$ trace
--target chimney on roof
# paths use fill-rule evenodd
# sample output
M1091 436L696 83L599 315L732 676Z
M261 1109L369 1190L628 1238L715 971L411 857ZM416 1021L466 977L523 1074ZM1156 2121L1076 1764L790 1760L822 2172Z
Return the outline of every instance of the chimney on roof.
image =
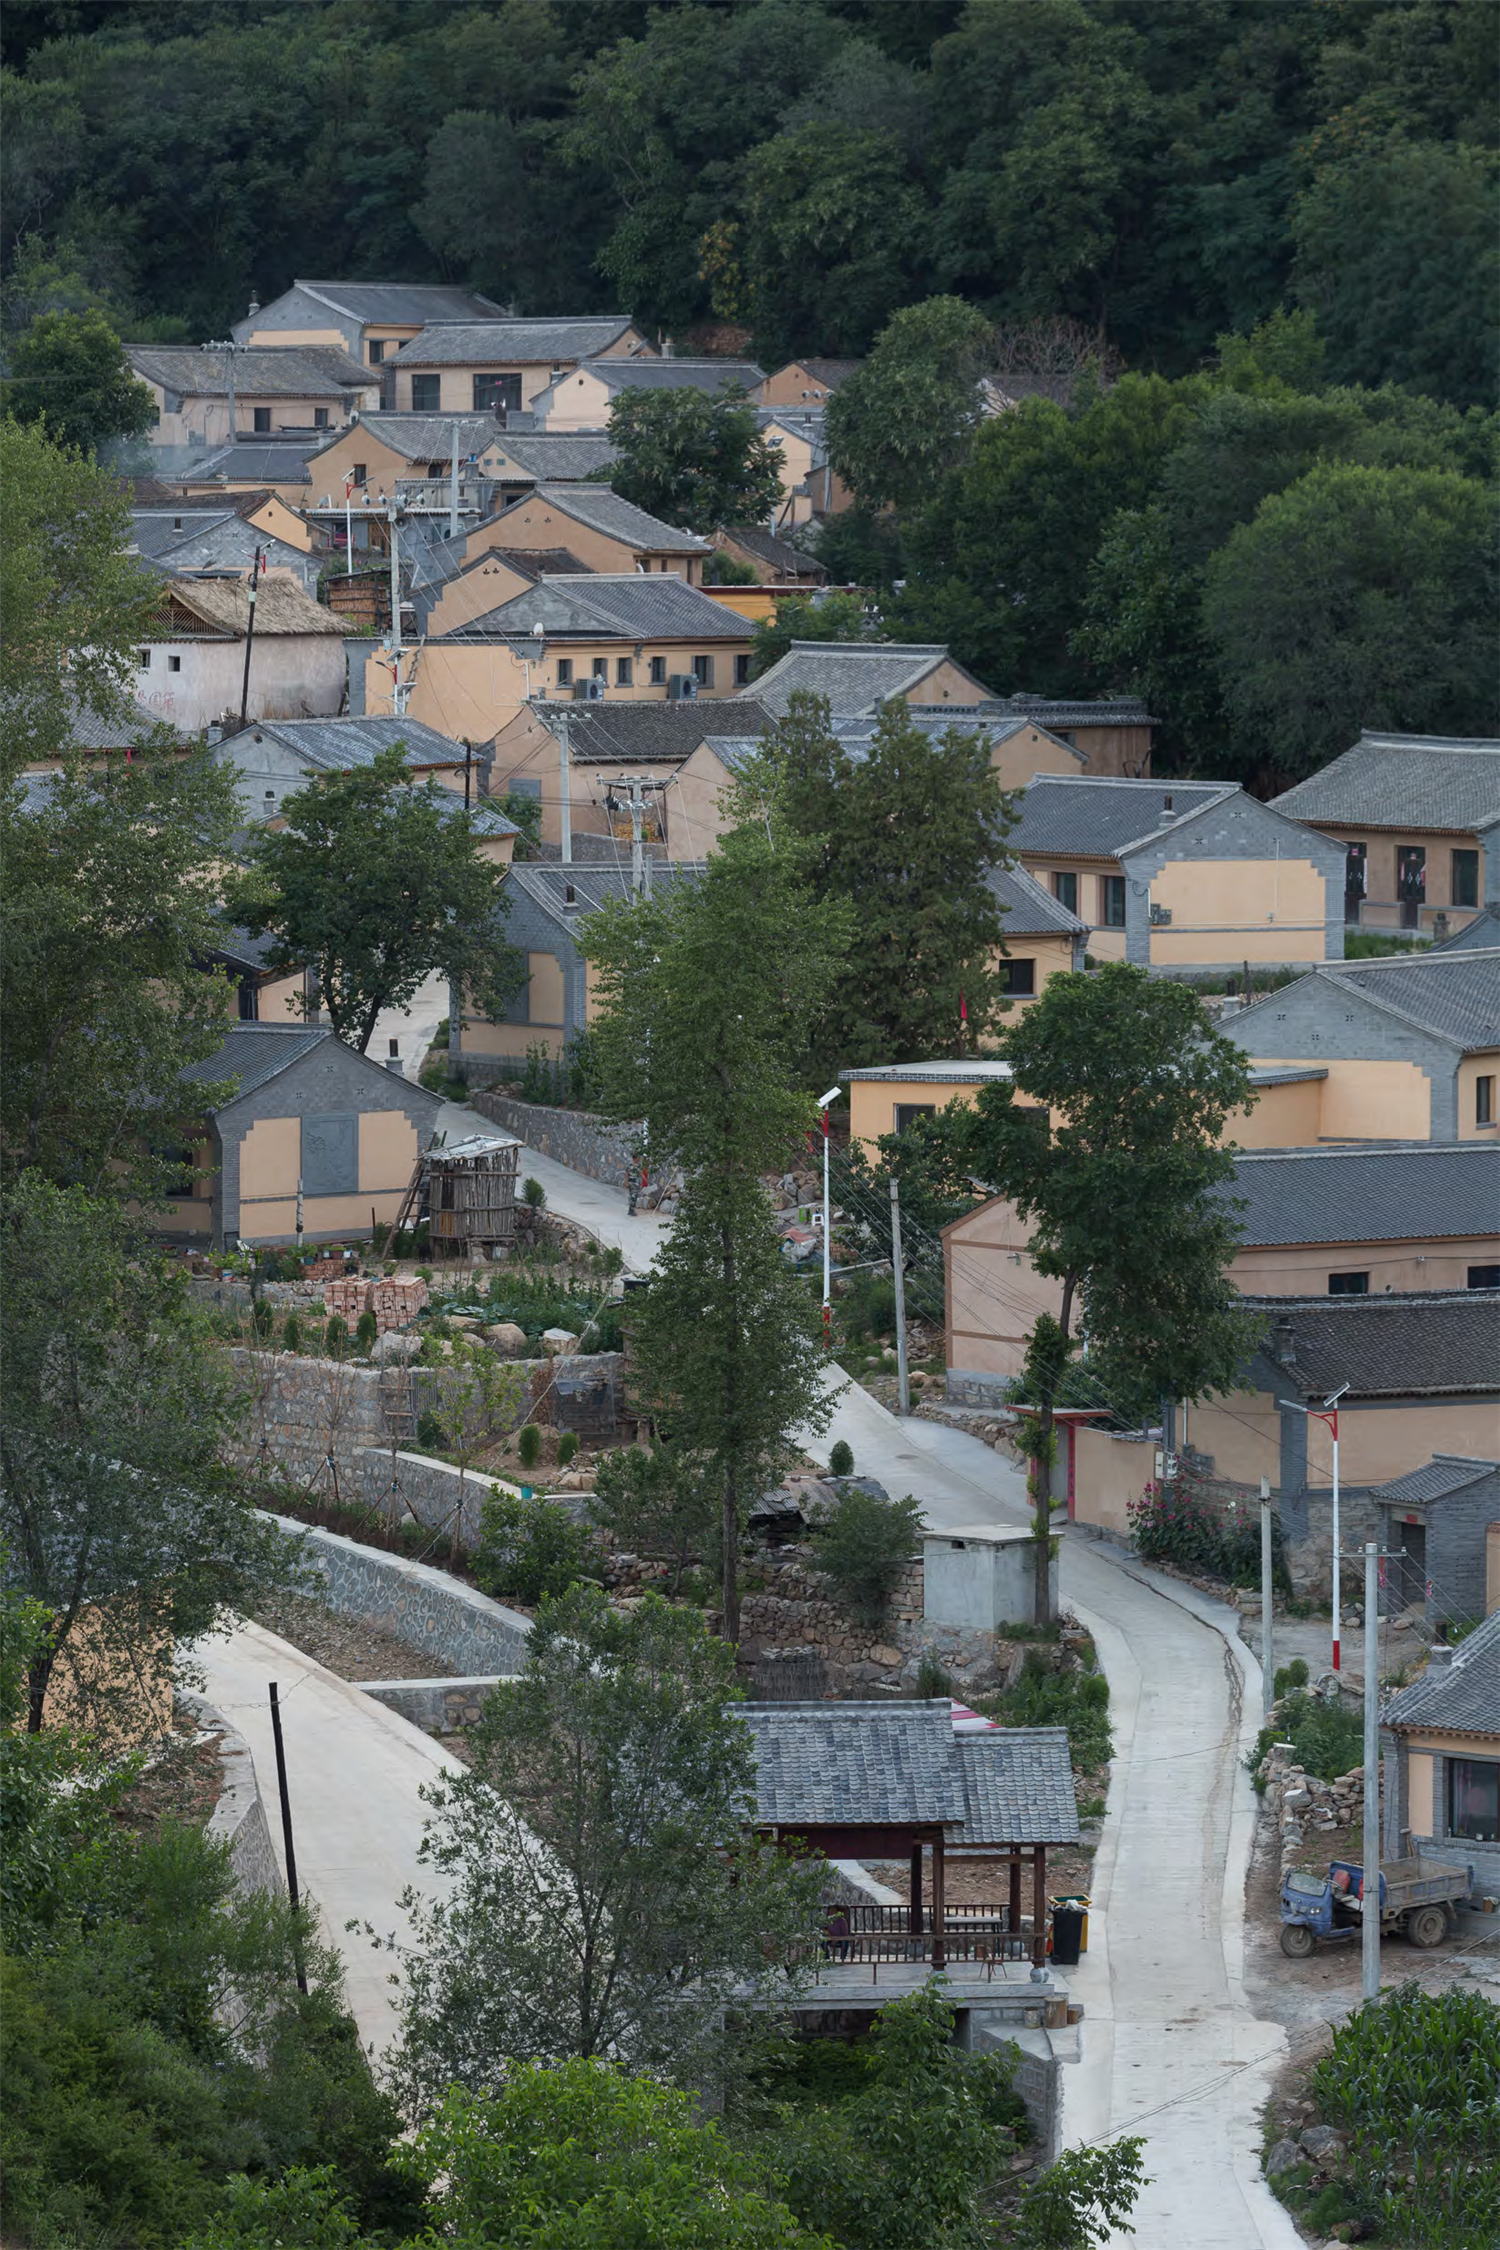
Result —
M1288 1319L1275 1322L1273 1331L1275 1354L1278 1360L1285 1364L1290 1364L1294 1357L1294 1336L1292 1324Z
M666 359L674 358L676 350L675 342L672 338L668 337L663 340L661 348L661 356Z
M247 317L253 318L260 312L261 308L258 298L252 289L251 299L249 304Z
M1434 1646L1429 1652L1428 1669L1432 1671L1443 1671L1451 1668L1454 1651L1448 1646Z

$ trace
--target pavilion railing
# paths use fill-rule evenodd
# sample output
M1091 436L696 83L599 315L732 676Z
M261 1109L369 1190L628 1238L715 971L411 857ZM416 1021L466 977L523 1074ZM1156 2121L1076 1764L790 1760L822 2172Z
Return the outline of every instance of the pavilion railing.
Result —
M942 1932L932 1929L930 1910L920 1930L911 1930L909 1907L894 1905L854 1905L835 1909L820 1946L820 1960L832 1968L845 1964L930 1962L937 1951L949 1962L988 1963L1030 1960L1033 1937L1029 1928L1011 1930L1008 1905L970 1903L945 1907Z

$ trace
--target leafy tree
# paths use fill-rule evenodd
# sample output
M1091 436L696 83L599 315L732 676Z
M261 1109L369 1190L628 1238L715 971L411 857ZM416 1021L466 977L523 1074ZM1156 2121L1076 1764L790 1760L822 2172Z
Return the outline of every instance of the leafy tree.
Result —
M816 1537L815 1568L835 1585L846 1602L868 1623L877 1624L884 1618L903 1569L918 1551L923 1521L921 1504L910 1496L896 1502L856 1486L843 1494Z
M793 641L851 641L888 638L883 632L873 630L863 603L857 595L836 591L815 597L787 596L778 599L771 616L758 622L754 629L750 666L752 679L760 677L790 651Z
M927 496L936 477L966 458L979 418L978 380L995 350L994 325L972 306L955 297L935 297L899 310L878 336L864 364L837 389L827 408L829 463L865 506L904 505Z
M339 1037L363 1053L383 1009L403 1006L435 969L466 990L482 1012L499 1012L525 977L522 957L501 934L509 903L500 870L480 857L472 821L437 785L413 786L402 745L395 744L362 769L318 777L283 802L284 830L260 832L248 851L252 874L235 889L232 908L238 921L273 938L268 963L280 971L307 964L317 979L318 999Z
M723 1629L730 1641L738 1637L737 1561L742 1509L787 1463L796 1429L823 1427L830 1408L818 1380L809 1298L783 1260L761 1183L813 1122L812 1102L792 1079L799 1026L823 1005L849 932L846 910L811 897L802 880L801 852L770 819L729 830L696 884L678 884L653 899L608 903L586 926L584 941L595 976L600 1011L594 1027L605 1115L644 1123L655 1167L678 1164L686 1177L677 1218L630 1323L639 1392L677 1444L711 1470L720 1495Z
M533 1604L564 1595L576 1583L599 1576L597 1547L559 1503L536 1495L529 1497L500 1488L487 1492L481 1506L481 1540L472 1560L475 1582L488 1594Z
M783 460L780 448L761 437L754 409L741 385L731 382L715 395L692 389L623 390L613 402L608 428L618 456L599 476L624 497L661 520L687 530L705 532L736 523L762 523L773 516L780 496Z
M807 844L809 877L818 896L857 908L836 983L816 1026L817 1071L916 1058L965 1038L979 1036L999 1014L1001 985L996 963L1003 936L1003 912L988 879L1003 853L1014 810L997 779L986 734L951 726L939 735L917 723L901 700L883 705L869 751L857 756L831 731L827 702L798 692L770 731L758 764L745 770L746 793L764 785L790 829Z
M40 313L10 349L10 376L4 387L6 411L23 424L41 424L57 443L91 454L100 443L110 438L142 436L152 425L155 415L151 392L134 374L118 338L101 311L91 310L80 313Z
M24 1174L7 1194L2 1211L7 1247L6 1382L0 1408L0 1525L15 1586L48 1613L47 1637L28 1659L28 1726L37 1732L55 1666L67 1654L70 1692L106 1725L163 1690L184 1668L178 1647L207 1634L228 1611L249 1609L264 1588L297 1576L296 1551L246 1503L219 1457L224 1434L242 1402L223 1355L208 1348L201 1324L186 1308L180 1279L148 1253L117 1206Z
M438 1897L408 1901L417 1942L402 1953L401 2042L392 2059L395 2083L413 2115L428 2108L454 2084L487 2099L500 2096L517 2063L601 2057L693 2086L725 2049L722 2013L728 2000L796 1990L794 1957L815 1935L823 1873L754 1840L754 1763L748 1732L733 1714L733 1651L705 1632L701 1615L648 1596L630 1616L614 1611L600 1589L579 1587L541 1610L529 1641L525 1675L490 1696L470 1739L471 1767L434 1790L423 1855L446 1880Z
M694 1458L663 1438L651 1449L620 1447L600 1458L587 1507L594 1522L612 1535L619 1549L665 1560L673 1568L672 1593L675 1598L688 1563L711 1552L718 1532L720 1498L710 1464Z
M1251 522L1238 528L1208 563L1202 617L1219 662L1226 703L1243 731L1260 733L1280 772L1295 778L1344 750L1361 728L1463 735L1492 734L1498 721L1493 636L1496 596L1494 491L1451 472L1326 465L1264 501Z
M748 309L759 349L773 364L810 347L851 355L862 352L905 294L922 264L926 213L902 144L887 131L821 117L783 131L756 148L746 167L744 236L741 251L747 274Z
M1050 980L1041 998L1000 1036L1011 1079L984 1087L972 1108L950 1107L933 1121L955 1173L989 1182L1031 1227L1030 1253L1037 1273L1060 1284L1059 1311L1035 1322L1018 1393L1030 1412L1025 1435L1034 1470L1037 1619L1047 1618L1055 1411L1083 1322L1090 1342L1088 1368L1107 1400L1138 1411L1164 1396L1193 1399L1234 1386L1245 1343L1245 1323L1226 1273L1240 1226L1222 1191L1232 1174L1233 1152L1220 1139L1230 1115L1250 1099L1246 1058L1209 1026L1200 1001L1187 986L1153 979L1136 966L1113 962L1091 976L1065 975Z
M1358 141L1352 150L1319 167L1294 210L1297 294L1314 310L1335 378L1372 384L1389 381L1464 405L1492 406L1500 383L1500 363L1493 309L1500 278L1500 197L1493 151L1409 139L1397 131L1384 140Z

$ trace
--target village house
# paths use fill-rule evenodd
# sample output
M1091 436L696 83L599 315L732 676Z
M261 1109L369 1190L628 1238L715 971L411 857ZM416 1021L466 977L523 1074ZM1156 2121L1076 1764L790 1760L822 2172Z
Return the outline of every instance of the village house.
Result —
M751 639L749 626L672 572L650 576L630 574L544 575L535 586L441 638L430 639L406 661L410 712L444 733L486 744L512 722L534 696L572 697L583 705L618 700L682 700L727 696L748 673ZM393 686L388 662L372 651L366 667L365 708L389 712Z
M655 860L700 861L715 847L724 825L724 786L728 771L712 733L732 711L737 725L758 736L770 715L737 699L626 701L610 696L587 704L533 700L493 740L491 786L495 796L529 799L540 807L540 841L549 848L562 847L561 798L565 734L572 854L619 864L631 842L631 816L622 792L611 789L611 777L629 775L646 781L643 844Z
M246 690L246 641L250 615L248 579L237 577L169 578L161 586L143 644L137 650L136 700L188 736L239 712ZM333 715L343 706L346 667L340 622L289 578L267 577L258 583L246 716L257 719Z
M1304 966L1343 955L1342 885L1344 861L1340 848L1232 784L1075 777L1040 773L1026 790L1008 846L1046 889L1090 924L1090 954L1180 975L1209 973L1243 963Z
M1221 1018L1221 1030L1259 1064L1303 1065L1301 1095L1307 1141L1447 1141L1489 1138L1500 1132L1500 951L1496 949L1430 953L1328 963L1292 984Z
M1388 1701L1381 1715L1386 1752L1384 1853L1393 1859L1405 1852L1429 1853L1441 1861L1470 1866L1474 1876L1472 1898L1500 1897L1500 1614L1494 1614L1453 1648L1432 1649L1423 1675Z
M1500 906L1487 905L1449 936L1432 944L1427 956L1439 955L1444 957L1463 952L1500 950Z
M154 1224L174 1238L223 1245L293 1240L297 1234L300 1204L303 1238L315 1241L368 1237L374 1225L393 1223L420 1155L432 1138L442 1099L341 1042L327 1025L255 1023L232 1026L218 1050L183 1073L190 1084L213 1085L232 1079L238 1091L205 1116L203 1139L184 1156L181 1190Z
M505 309L486 298L449 285L298 280L266 307L253 302L245 319L234 324L231 334L241 344L282 348L325 345L339 347L363 367L380 368L431 321L482 321L505 318Z
M399 745L414 782L438 782L458 800L469 798L471 810L483 810L487 825L498 823L481 853L498 864L509 864L516 828L496 807L482 804L487 761L462 744L408 716L346 716L324 719L268 720L225 734L210 746L215 763L233 768L246 822L260 825L279 819L284 800L322 774L351 772L370 766L376 757Z
M265 493L274 496L289 510L299 510L307 505L312 482L309 462L330 442L325 432L309 432L299 437L287 432L273 439L240 436L173 473L173 482L184 497L221 498Z
M507 427L487 450L493 464L488 472L500 489L496 506L502 510L540 485L556 485L582 482L593 478L596 471L609 467L618 456L612 441L603 432L553 433L538 431L520 431Z
M712 551L707 541L663 523L601 483L581 482L540 486L505 509L484 527L485 544L497 549L541 550L563 548L577 556L584 569L601 573L674 573L693 586L701 583L705 557Z
M476 502L471 487L487 481L500 463L499 430L492 416L465 414L447 416L386 413L355 419L347 429L309 459L305 508L336 513L331 534L336 537L348 497L358 506L418 497L413 488L431 484L436 508L448 506L454 450L458 455L462 504ZM479 497L485 513L494 498L487 488Z
M1500 1608L1500 1461L1440 1453L1422 1466L1374 1487L1370 1496L1380 1512L1380 1545L1387 1558L1388 1607L1395 1609L1421 1603L1432 1623L1471 1622Z
M992 695L982 682L951 658L944 644L904 644L872 642L793 641L787 653L746 691L778 716L784 716L792 694L800 692L824 697L835 715L876 717L882 703L902 696L914 707L957 706L971 712Z
M268 960L275 942L272 936L225 924L213 949L202 957L201 967L222 973L235 988L237 1017L240 1022L269 1024L318 1022L314 982L305 970L286 971L273 968Z
M514 863L506 882L510 902L506 925L506 939L526 953L527 978L499 1020L484 1018L466 1003L459 1045L451 1054L476 1084L516 1068L532 1046L560 1058L593 1018L592 971L579 945L580 925L607 900L633 895L627 851L619 865L549 861ZM680 864L653 868L650 878L655 889L702 878L702 865Z
M392 411L416 413L473 412L505 417L531 411L537 399L586 361L656 359L655 350L627 315L601 315L582 318L505 318L482 321L444 320L430 322L387 361L394 387Z
M380 380L338 345L310 346L294 350L126 345L126 356L135 374L150 389L157 415L148 440L157 448L202 450L230 443L241 433L270 438L283 429L305 434L339 429L357 411L379 408Z
M1418 932L1441 939L1486 905L1500 907L1500 740L1365 733L1347 753L1273 800L1275 808L1326 834L1345 854L1343 915L1349 925Z
M1226 1194L1239 1202L1240 1239L1228 1270L1235 1287L1247 1297L1339 1297L1500 1288L1500 1151L1485 1143L1261 1149L1240 1153ZM1039 1313L1058 1313L1061 1284L1034 1271L1029 1228L1008 1198L996 1196L943 1229L949 1393L962 1399L999 1396L1021 1368L1026 1339Z
M793 361L763 379L756 391L757 402L766 407L823 407L842 384L861 367L862 362L851 359L808 358Z
M190 496L166 494L144 502L138 496L131 508L132 538L137 551L149 557L159 556L197 531L205 530L229 515L235 515L280 544L310 554L314 542L301 516L274 492L265 488L196 494Z
M417 547L408 570L403 556L403 578L409 575L414 628L418 635L436 639L459 630L523 594L546 576L593 576L586 565L567 548L537 550L505 549L480 544L478 532ZM389 593L381 606L383 621L389 621ZM471 558L465 551L473 541L476 547Z
M131 751L144 739L152 737L164 723L160 715L129 694L111 694L106 707L95 708L70 692L67 698L67 754L80 754L89 761ZM28 759L22 776L38 779L60 768L61 757L48 756ZM41 798L33 791L29 811Z
M165 525L179 519L158 517L148 525L135 522L135 547L151 568L169 577L187 577L202 574L248 576L258 559L263 575L287 578L316 600L322 562L305 545L268 533L240 513L194 514L185 518L191 529L168 532ZM289 515L274 499L271 505ZM291 519L300 534L303 526Z
M827 583L829 574L826 568L808 553L759 525L734 525L713 532L710 543L735 562L753 569L757 585L792 591L810 591ZM742 590L725 588L726 596Z
M984 715L997 721L1019 714L1079 750L1091 775L1143 778L1151 773L1152 732L1160 723L1137 697L1121 696L1093 702L1054 699L1019 693L986 701L979 707Z
M656 358L598 357L563 373L536 392L530 404L537 428L552 432L606 429L615 401L624 390L698 390L714 396L733 384L750 393L763 379L763 371L752 362L717 358L686 358L674 356Z

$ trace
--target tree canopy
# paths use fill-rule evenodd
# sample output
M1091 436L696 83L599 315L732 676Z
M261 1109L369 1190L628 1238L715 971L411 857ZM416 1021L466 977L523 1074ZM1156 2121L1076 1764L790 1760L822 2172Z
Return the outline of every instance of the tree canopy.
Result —
M11 347L9 376L3 387L6 410L21 422L42 425L53 442L89 453L110 438L142 436L152 425L156 412L150 390L133 373L119 340L101 311L91 308L82 312L50 311L39 313Z
M761 436L753 408L741 386L733 383L714 395L694 389L625 389L613 402L608 427L618 457L600 475L621 495L663 522L700 533L739 523L760 524L772 516L780 496L781 449Z

